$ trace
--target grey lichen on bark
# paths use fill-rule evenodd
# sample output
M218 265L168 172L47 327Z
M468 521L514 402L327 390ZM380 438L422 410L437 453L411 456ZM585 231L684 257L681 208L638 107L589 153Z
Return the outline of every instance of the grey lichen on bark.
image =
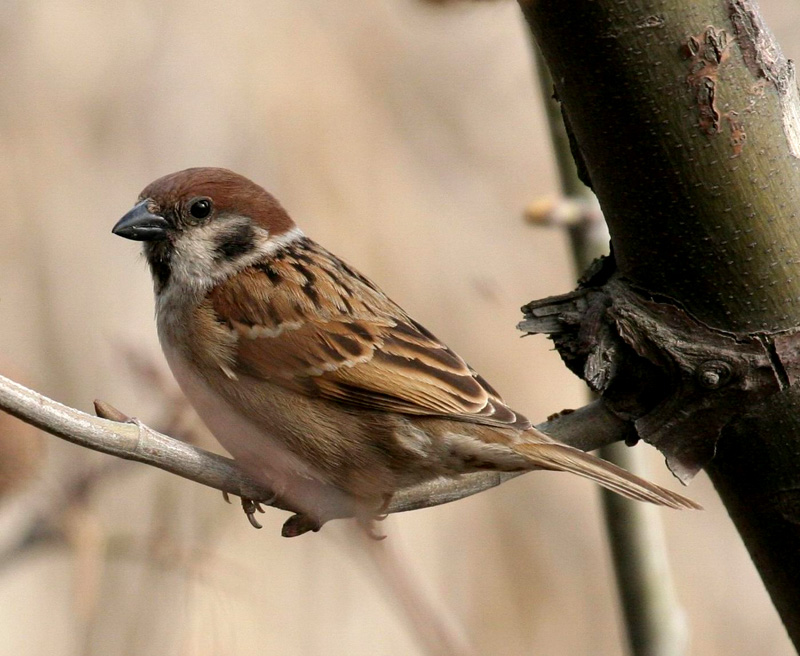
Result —
M536 0L520 3L555 81L556 90L611 233L614 269L609 276L639 297L631 304L685 317L688 333L683 337L698 357L696 364L718 361L720 339L732 347L719 370L695 368L694 388L687 392L688 372L669 367L677 346L662 339L667 358L647 358L623 333L616 317L611 322L632 354L613 353L614 341L598 351L600 368L583 368L582 376L614 376L613 367L639 361L650 368L644 379L661 377L663 390L649 400L631 389L631 418L639 428L655 419L654 410L669 408L659 419L679 420L684 437L676 431L658 446L673 455L691 441L713 459L706 467L738 528L796 645L800 645L800 398L795 373L798 364L794 336L800 323L800 236L797 229L800 204L800 109L793 65L784 59L753 3L742 0L600 0L563 3L556 0ZM736 368L749 358L758 361L741 379ZM740 386L734 403L719 389ZM722 419L708 432L708 412ZM603 331L582 330L579 335L603 337ZM666 316L651 326L655 336Z

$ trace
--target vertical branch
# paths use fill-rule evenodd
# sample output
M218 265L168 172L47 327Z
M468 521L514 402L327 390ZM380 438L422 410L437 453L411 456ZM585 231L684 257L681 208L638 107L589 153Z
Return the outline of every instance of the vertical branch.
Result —
M686 651L688 632L685 616L678 600L670 567L659 509L630 501L604 489L600 489L604 515L629 645L634 656L678 656ZM534 45L541 95L545 104L550 134L558 167L563 196L595 203L593 192L579 179L559 105L552 97L554 92L552 79L538 48ZM602 222L584 220L569 226L569 234L574 260L578 273L585 271L594 259L608 253L608 234ZM644 478L648 477L647 464L643 452L628 447L621 442L599 448L600 456Z
M616 498L604 491L602 497L605 518L631 651L634 656L679 656L687 652L689 632L685 614L679 602L671 570L661 517L658 509ZM643 453L619 443L601 448L599 452L603 457L639 475L647 475Z

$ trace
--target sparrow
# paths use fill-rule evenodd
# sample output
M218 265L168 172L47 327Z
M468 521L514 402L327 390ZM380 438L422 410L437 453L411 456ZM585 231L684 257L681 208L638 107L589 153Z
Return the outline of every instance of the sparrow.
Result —
M244 177L222 168L191 168L156 179L142 191L135 206L114 225L113 234L141 242L153 278L159 339L167 361L179 385L210 430L246 472L301 510L297 533L320 527L328 497L351 503L358 517L374 517L386 509L395 491L432 479L483 470L513 472L539 469L567 471L590 479L624 496L674 508L699 508L691 500L644 480L612 464L558 442L533 427L527 418L507 406L495 389L452 350L409 315L368 278L305 235L271 193Z

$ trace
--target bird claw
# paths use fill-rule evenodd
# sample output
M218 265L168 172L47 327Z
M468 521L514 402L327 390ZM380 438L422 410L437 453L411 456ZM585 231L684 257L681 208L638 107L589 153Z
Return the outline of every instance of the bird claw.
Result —
M388 535L377 533L374 525L374 521L370 520L368 524L364 525L363 528L367 536L371 539L375 541L381 541L386 539ZM378 521L382 521L380 518Z
M264 513L264 510L260 503L251 499L243 498L241 500L243 509L251 525L257 529L261 529L262 525L255 519L255 512Z
M272 497L261 502L245 497L241 497L241 501L242 507L251 525L257 529L261 529L262 525L255 519L255 512L264 513L265 511L262 504L271 505L278 498L277 495L273 495ZM222 491L223 498L227 503L231 503L230 494L226 491Z
M389 516L388 509L392 498L392 494L385 494L383 498L382 502L377 511L369 514L360 514L356 516L356 520L367 536L372 540L379 541L386 539L386 535L378 533L376 529L375 522L382 522Z
M382 502L380 506L377 510L375 515L371 519L375 521L384 521L388 517L390 513L388 511L390 505L394 494L389 493L383 495ZM385 538L384 535L381 539Z

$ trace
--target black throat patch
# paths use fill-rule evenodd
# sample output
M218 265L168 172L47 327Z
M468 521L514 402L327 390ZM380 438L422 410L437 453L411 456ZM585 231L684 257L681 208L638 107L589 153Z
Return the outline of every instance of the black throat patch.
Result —
M167 240L159 241L147 242L144 249L146 258L150 267L155 284L156 292L160 292L168 283L171 276L171 260L173 251L171 243Z

